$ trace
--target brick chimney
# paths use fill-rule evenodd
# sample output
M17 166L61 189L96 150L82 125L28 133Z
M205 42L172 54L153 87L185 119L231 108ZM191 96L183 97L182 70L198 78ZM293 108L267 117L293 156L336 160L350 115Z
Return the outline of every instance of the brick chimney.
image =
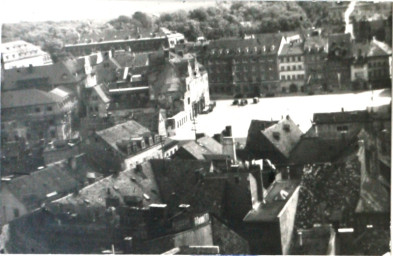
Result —
M230 126L226 126L226 128L224 132L223 133L222 143L223 147L223 152L221 152L225 155L229 155L230 156L232 161L235 162L237 162L237 160L235 144L234 138L232 136L232 127Z

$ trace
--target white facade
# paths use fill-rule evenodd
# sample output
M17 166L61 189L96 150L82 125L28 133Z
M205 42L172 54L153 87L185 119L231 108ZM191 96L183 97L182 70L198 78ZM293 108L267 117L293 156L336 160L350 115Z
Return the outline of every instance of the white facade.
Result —
M1 48L1 52L4 65L4 68L7 69L23 67L28 67L29 65L38 66L53 64L49 54L43 51L38 47L32 44L28 43L24 41L15 41L11 42L2 44Z

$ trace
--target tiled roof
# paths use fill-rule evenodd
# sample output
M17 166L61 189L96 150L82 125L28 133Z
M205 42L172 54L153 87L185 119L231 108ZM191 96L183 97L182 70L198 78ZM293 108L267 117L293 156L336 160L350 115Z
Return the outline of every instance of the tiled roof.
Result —
M264 198L266 202L266 204L261 203L258 209L250 211L244 218L244 222L268 222L277 220L280 212L284 207L295 191L298 188L299 182L295 180L284 180L280 181L276 181L270 185L271 186L267 189L267 193ZM285 199L280 195L281 191L286 191L288 194Z
M284 44L284 45L280 53L279 52L279 56L287 56L298 55L302 55L303 53L303 49L302 44L298 43L296 44Z
M125 51L116 51L113 57L121 67L140 67L147 66L149 62L149 53L133 53Z
M1 97L1 106L3 109L20 107L33 106L47 104L52 104L62 102L62 98L55 94L35 89L25 89L27 90L22 90L6 91L2 92Z
M325 38L319 36L317 37L308 37L305 39L304 46L305 53L309 52L309 50L312 51L319 50L319 49L324 51L327 52L327 50L328 40Z
M243 53L247 47L249 49L249 53L254 52L256 47L258 53L264 53L263 49L264 45L266 49L265 53L277 53L281 42L282 36L277 34L257 34L251 39L241 39L237 38L214 40L216 41L211 41L208 47L209 50L214 49L218 50L221 49L223 50L223 56L225 53L225 49L229 49L231 54L235 53L239 47ZM271 47L274 46L274 49Z
M100 137L115 149L119 150L118 146L117 146L116 142L126 139L137 138L135 137L140 137L146 134L150 134L150 130L133 120L128 121L103 130L95 132Z
M315 113L313 117L313 122L317 124L331 124L342 123L359 122L363 122L367 121L368 117L368 115L367 111L351 111L349 112L343 112L321 113Z
M63 86L58 86L60 87L57 87L50 91L50 93L54 94L63 98L68 97L69 97L74 94L71 90Z
M2 84L3 90L10 90L17 89L18 85L24 81L28 80L39 79L48 79L48 83L55 86L65 84L73 83L77 82L79 78L75 74L80 71L78 70L79 65L77 60L68 60L55 63L50 65L40 66L36 66L23 68L19 68L9 69L4 71L4 83Z
M121 172L117 175L112 175L96 182L80 190L78 195L69 195L53 202L53 204L58 204L80 206L88 205L90 207L105 207L107 195L109 190L109 196L114 197L119 199L121 205L124 205L124 200L125 196L136 196L142 198L143 206L147 206L153 203L160 203L161 201L155 177L149 162L144 162L142 165L142 170L133 169L129 169Z
M204 137L198 139L197 142L203 146L204 148L208 149L211 153L216 154L222 154L222 145L212 138L208 136L204 136Z
M197 160L204 160L205 158L204 156L205 154L209 154L213 153L211 152L207 149L196 142L195 141L191 141L183 145L182 146L181 148L185 150Z
M280 121L276 124L268 128L263 131L263 135L286 157L289 157L289 155L292 150L300 140L301 135L303 134L299 127L287 115L287 118Z
M159 115L160 110L155 110L151 112L134 112L133 115L133 119L137 122L143 126L147 128L151 131L157 133L159 132Z
M179 76L176 68L174 64L167 62L165 64L159 72L156 78L153 82L153 88L158 94L162 93L173 92L181 91L185 90L185 86Z
M45 169L34 172L29 175L24 175L7 182L2 182L1 186L7 189L29 210L33 210L41 206L42 203L58 198L60 195L64 195L71 192L79 186L79 182L73 176L72 171L65 162L58 162L53 164L48 165ZM48 196L50 194L56 192L58 193L52 197Z
M186 160L153 160L149 160L152 166L163 202L174 205L189 204L193 212L203 212L208 211L220 216L224 207L225 189L225 179L204 179L203 176L205 176L211 171L211 165L208 161Z
M368 53L369 58L370 57L379 56L384 56L391 55L392 53L392 48L388 45L386 43L375 40L372 40L370 44L370 49Z

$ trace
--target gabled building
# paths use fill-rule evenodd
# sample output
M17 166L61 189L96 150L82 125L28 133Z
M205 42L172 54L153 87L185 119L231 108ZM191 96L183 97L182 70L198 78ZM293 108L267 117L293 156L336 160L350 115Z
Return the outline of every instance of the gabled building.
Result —
M305 39L304 48L304 55L305 73L306 87L311 91L322 89L327 90L326 76L326 66L328 51L328 43L327 39L320 36L310 36Z
M264 166L257 165L249 175L251 197L252 201L252 208L243 219L247 233L247 239L249 242L251 254L289 254L292 241L292 235L294 230L295 218L299 194L299 181L294 180L289 177L286 179L276 180L265 190L262 172Z
M161 137L133 120L130 120L96 132L88 138L86 148L88 155L91 159L110 173L110 172L123 170L134 166L152 158L162 158L162 153L161 149L162 145L162 141Z
M352 56L351 50L352 40L350 34L339 33L341 34L330 34L328 37L328 57L326 71L326 76L327 86L330 88L342 90L343 89L348 89L350 85L350 75L351 73L350 68Z
M285 44L284 44L279 53L278 52L279 71L281 90L283 92L294 92L305 91L304 85L305 83L305 70L303 44L301 43L296 43L290 42Z
M1 52L2 52L1 61L3 69L8 69L25 67L29 67L29 65L36 66L40 66L52 64L51 58L49 54L41 50L39 47L27 42L20 40L16 41L2 43Z
M170 53L166 51L164 56L161 58L162 62L156 65L152 72L148 73L148 82L151 89L150 99L156 103L161 108L166 110L167 116L167 128L169 133L175 134L177 129L194 119L210 102L208 79L207 73L203 66L199 64L194 55L188 54L181 56Z
M299 128L288 115L285 119L281 120L277 123L272 125L262 126L260 130L256 127L257 129L250 129L247 139L246 149L250 154L252 158L263 159L269 159L275 163L284 163L288 161L291 152L299 141L303 133Z

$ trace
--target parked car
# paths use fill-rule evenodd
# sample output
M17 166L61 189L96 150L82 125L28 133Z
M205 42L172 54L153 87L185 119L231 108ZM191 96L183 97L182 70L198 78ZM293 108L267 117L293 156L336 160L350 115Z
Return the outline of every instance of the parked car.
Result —
M232 104L233 105L238 105L239 104L239 100L237 99L235 99Z
M265 97L274 97L275 95L275 93L271 92L267 92L269 93L266 93Z
M256 104L259 102L259 98L258 97L254 97L253 99L253 103Z
M247 99L243 99L241 100L239 105L242 106L244 106L248 104L248 103Z

